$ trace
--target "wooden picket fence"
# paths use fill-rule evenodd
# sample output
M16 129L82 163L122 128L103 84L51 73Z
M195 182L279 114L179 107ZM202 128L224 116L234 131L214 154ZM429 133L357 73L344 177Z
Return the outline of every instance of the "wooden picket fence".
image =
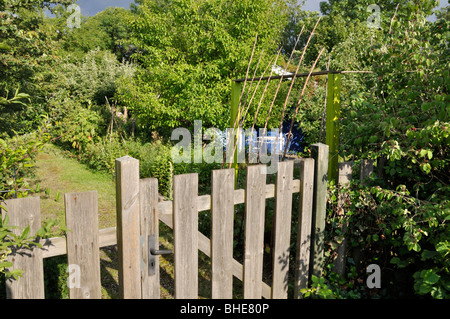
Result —
M15 267L24 271L23 276L17 280L11 279L6 282L7 297L15 299L30 298L44 298L43 258L67 254L69 295L71 299L90 298L101 299L101 289L99 247L117 245L119 261L119 288L121 298L160 298L159 258L159 220L173 229L174 241L174 270L175 298L198 299L198 250L211 257L211 298L233 298L233 275L243 282L243 298L287 298L293 193L299 192L298 224L295 263L294 298L301 298L300 289L307 286L311 273L321 275L323 259L323 233L325 225L326 190L328 162L328 146L315 143L312 147L312 158L279 162L275 184L266 184L265 165L252 165L247 168L245 189L235 189L234 168L212 171L211 195L198 196L198 174L175 175L173 181L173 201L159 201L158 180L154 178L139 179L139 161L127 156L116 160L117 227L98 230L98 207L96 191L65 194L66 225L69 230L64 238L41 239L42 248L23 249L8 257ZM29 225L32 234L40 228L41 222L39 196L19 199L9 199L4 205L10 218L10 224L22 227ZM275 198L272 281L270 286L263 281L263 270L265 203L267 198ZM233 258L233 223L235 205L245 203L245 235L244 260L242 264ZM211 240L198 231L198 212L211 211ZM294 178L294 166L299 167L299 179Z

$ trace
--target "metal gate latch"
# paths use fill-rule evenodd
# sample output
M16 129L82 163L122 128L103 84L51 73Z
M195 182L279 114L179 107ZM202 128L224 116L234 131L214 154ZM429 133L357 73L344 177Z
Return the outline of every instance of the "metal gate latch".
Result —
M154 248L157 247L159 248L159 242L155 237L154 235L149 235L148 238L148 275L150 276L155 275L156 256L160 255L173 254L172 250L161 250Z

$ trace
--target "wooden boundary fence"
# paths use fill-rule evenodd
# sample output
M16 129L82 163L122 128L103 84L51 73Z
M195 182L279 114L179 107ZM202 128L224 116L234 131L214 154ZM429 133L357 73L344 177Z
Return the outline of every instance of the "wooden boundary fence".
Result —
M243 298L287 298L292 216L292 193L299 193L298 223L295 262L294 298L301 298L299 289L306 287L311 273L320 276L322 271L328 161L328 146L320 143L312 145L312 158L279 162L275 184L266 184L265 165L252 165L247 168L246 189L234 189L234 169L213 170L211 195L198 195L198 174L175 175L173 183L173 201L158 201L158 180L153 178L139 179L139 161L127 156L116 160L116 199L117 227L98 230L98 207L96 191L65 194L66 225L69 230L65 238L41 239L43 248L22 249L8 256L14 267L25 271L22 278L6 280L7 298L44 298L43 258L67 254L69 277L69 295L71 299L85 298L100 299L101 293L99 247L118 245L120 297L125 298L160 298L159 265L159 220L174 230L175 298L198 298L198 249L210 257L212 270L211 289L212 298L232 298L234 276L244 282ZM30 233L34 234L40 227L40 201L38 197L6 200L5 205L11 224L22 228L31 225ZM272 281L270 286L263 281L262 274L263 269L265 205L266 198L275 198L273 255L272 266ZM243 265L233 258L233 235L234 207L238 204L245 204L245 243ZM198 231L198 211L211 211L211 240ZM300 175L298 179L294 179L294 166L299 167Z

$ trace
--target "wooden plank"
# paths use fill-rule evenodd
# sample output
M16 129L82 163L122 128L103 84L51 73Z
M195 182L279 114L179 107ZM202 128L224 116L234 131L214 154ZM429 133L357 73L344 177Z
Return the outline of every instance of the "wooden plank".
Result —
M199 250L206 254L209 258L211 251L211 246L210 239L208 238L200 232L198 232L198 238ZM243 282L244 275L243 277L243 265L234 259L233 258L232 265L232 271L234 276ZM262 281L262 296L267 299L271 298L271 287ZM172 215L160 215L160 220L164 223L171 228L173 227L172 219Z
M289 263L291 226L292 206L292 186L294 162L292 161L278 162L276 186L276 196L274 218L273 264L272 291L272 299L287 299Z
M197 207L198 211L206 211L211 209L211 195L202 195L197 197ZM172 201L163 201L158 203L158 210L160 216L165 215L172 215L173 204ZM234 191L234 205L245 203L245 189L238 189ZM275 184L266 184L265 187L265 197L266 199L275 197ZM292 193L297 193L300 189L300 180L296 179L292 181Z
M198 174L185 174L174 176L174 181L173 185L174 189L173 212L174 248L174 253L175 265L174 269L175 285L175 298L180 299L198 299L198 211L197 207L198 185Z
M154 249L159 249L159 231L158 202L158 181L156 178L140 179L140 206L141 212L140 216L141 220L140 230L142 251L141 254L142 258L141 263L141 275L142 299L160 299L160 283L159 260L159 256L155 257L154 265L155 273L149 276L148 265L148 256L149 252L148 241L148 236L152 236L157 240Z
M66 225L69 230L67 233L67 252L69 275L68 283L70 299L101 299L100 265L99 248L98 223L98 202L97 191L79 193L65 193L65 205Z
M314 159L310 158L300 159L300 179L301 183L299 199L298 227L297 230L297 250L295 262L294 298L297 299L301 298L300 290L307 287L308 283L310 263L312 222L314 179Z
M233 226L234 218L234 177L235 173L233 169L226 169L222 170L216 170L212 171L211 208L211 220L212 224L211 241L212 284L212 299L231 299L233 291L232 264L233 256L233 240L234 230Z
M341 185L345 185L349 183L352 178L353 169L354 163L353 161L348 161L346 162L342 162L338 163L338 183Z
M58 256L67 254L67 245L66 238L64 237L52 237L54 238L41 239L40 242L42 246L41 250L43 258L46 258Z
M323 265L324 261L324 234L326 214L327 178L329 151L328 145L319 143L311 145L311 154L315 161L315 169L313 208L312 231L311 237L312 241L311 252L311 256L312 268L310 268L312 274L318 277L322 276Z
M6 259L14 264L9 270L11 271L17 269L24 271L23 275L17 281L13 278L6 280L7 299L44 299L44 288L43 265L42 253L39 247L35 246L30 249L24 248L14 251L10 256ZM10 220L9 225L16 226L20 228L13 230L15 234L21 234L22 230L30 225L30 236L34 236L37 231L41 226L40 201L40 197L29 197L23 198L6 200L2 205L6 208L7 212L2 210L2 215L8 214Z
M117 244L117 232L116 227L109 227L111 228L107 228L99 230L99 246L102 247L112 246Z
M365 180L370 177L370 176L373 172L374 168L374 160L370 159L366 159L362 161L360 165L360 183L363 185L367 184Z
M140 260L141 262L140 249L140 212L139 189L139 161L128 156L116 159L116 199L117 221L117 235L119 266L119 294L122 299L140 299L141 295Z
M66 238L62 237L52 237L54 238L43 239L39 240L42 246L41 252L42 250L42 257L46 258L63 255L67 254L67 249ZM117 245L116 231L117 233L116 227L109 227L111 228L99 229L99 248L110 246Z
M262 284L263 256L265 209L265 192L266 174L260 171L267 168L263 165L254 165L247 168L246 194L245 225L245 241L244 264L244 299L257 299L261 298Z

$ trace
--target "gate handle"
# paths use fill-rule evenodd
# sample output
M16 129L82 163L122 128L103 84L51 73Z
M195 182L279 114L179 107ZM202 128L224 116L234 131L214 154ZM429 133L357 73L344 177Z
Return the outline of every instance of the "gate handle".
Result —
M156 256L160 255L173 254L172 250L162 250L156 249L154 248L159 246L159 242L153 235L149 235L147 241L148 239L148 267L147 272L148 270L148 275L151 276L155 275L156 261Z
M158 250L151 248L150 251L151 255L162 255L171 254L173 253L172 250Z

